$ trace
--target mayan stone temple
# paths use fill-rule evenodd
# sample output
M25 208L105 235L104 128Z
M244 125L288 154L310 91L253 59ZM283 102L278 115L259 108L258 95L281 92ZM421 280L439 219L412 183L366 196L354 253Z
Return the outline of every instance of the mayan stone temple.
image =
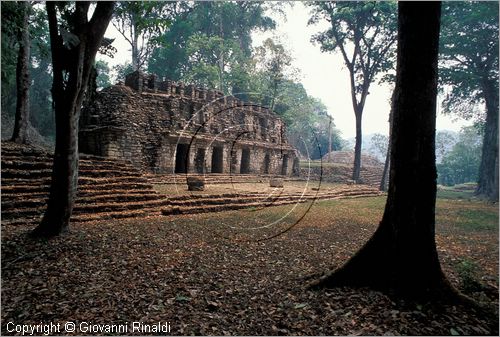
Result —
M299 166L296 151L286 140L284 122L272 111L265 107L243 101L231 96L224 96L222 92L198 88L167 80L160 81L156 75L137 71L126 76L125 85L115 85L102 90L82 109L79 139L80 152L118 159L130 160L134 166L146 172L155 173L187 173L264 174L290 176L299 174Z

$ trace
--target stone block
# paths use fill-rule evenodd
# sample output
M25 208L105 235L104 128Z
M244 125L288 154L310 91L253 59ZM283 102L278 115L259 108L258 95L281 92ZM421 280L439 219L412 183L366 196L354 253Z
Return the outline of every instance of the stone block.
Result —
M200 177L188 177L187 180L188 190L191 191L202 191L204 190L205 182L204 178Z
M270 181L270 187L272 187L283 188L284 184L284 182L282 178L271 178Z

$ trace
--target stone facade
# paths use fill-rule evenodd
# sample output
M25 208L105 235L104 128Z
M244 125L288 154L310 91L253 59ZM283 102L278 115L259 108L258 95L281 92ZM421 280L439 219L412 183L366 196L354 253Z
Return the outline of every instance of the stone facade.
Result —
M156 76L135 72L128 75L124 85L115 85L102 90L82 110L80 121L79 148L81 152L119 159L128 159L137 167L147 172L160 173L235 173L286 175L299 175L298 161L295 149L289 144L285 136L285 124L275 113L264 107L249 103L213 90L207 90L166 80L160 82Z

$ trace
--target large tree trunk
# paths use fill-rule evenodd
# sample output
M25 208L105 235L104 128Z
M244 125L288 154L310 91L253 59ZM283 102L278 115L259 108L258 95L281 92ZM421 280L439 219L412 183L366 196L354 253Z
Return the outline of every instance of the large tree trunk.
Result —
M362 137L362 108L358 107L355 112L356 126L356 136L354 154L354 162L352 180L358 183L360 178L361 164L361 159Z
M436 290L450 289L441 269L435 243L435 206L436 192L435 133L437 83L437 62L441 4L437 2L399 2L398 54L393 123L390 177L388 197L382 221L372 237L344 266L316 282L314 286L337 286L341 285L368 286L384 290L392 290L401 295L410 296L436 295Z
M31 3L22 1L17 3L22 14L22 25L19 30L18 36L19 44L16 72L17 97L15 121L12 140L17 143L26 143L28 140L27 134L29 122L30 109L29 108L29 99L30 77L29 71L30 59L30 43L29 26L30 4Z
M46 6L48 15L54 76L52 92L55 111L56 127L56 143L54 157L52 177L48 206L41 223L32 233L36 236L54 236L68 229L77 188L78 174L78 124L81 107L96 54L112 15L114 2L99 2L90 21L86 21L89 4L84 2L76 2L75 11L73 15L74 27L71 33L78 37L79 44L68 50L63 44L63 39L59 32L55 2L47 2Z
M483 91L486 104L486 121L483 140L482 153L478 183L476 194L484 197L492 201L499 201L499 181L498 152L498 139L499 107L498 88L493 80L485 80L483 86Z

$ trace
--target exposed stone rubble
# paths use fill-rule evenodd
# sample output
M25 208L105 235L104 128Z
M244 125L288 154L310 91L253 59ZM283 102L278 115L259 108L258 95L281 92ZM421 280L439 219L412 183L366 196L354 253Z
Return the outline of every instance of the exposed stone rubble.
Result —
M352 180L352 175L353 169L352 165L340 164L333 164L332 163L323 165L323 167L317 167L315 166L310 168L303 164L301 168L301 179L310 179L316 181L320 179L325 182L338 183L355 184ZM360 172L360 183L371 186L378 187L380 184L383 172L383 166L362 166Z
M101 90L91 104L84 107L80 121L80 152L112 158L130 160L134 166L146 172L157 173L213 173L295 175L299 174L299 166L296 151L288 142L285 136L285 124L275 113L264 107L240 100L232 96L224 96L222 92L202 89L166 80L161 81L153 74L147 75L137 71L126 77L125 85L117 85Z
M322 160L324 162L336 163L354 165L354 151L333 151L328 154L323 155ZM362 152L361 159L362 166L382 166L385 164L381 162L375 157Z
M323 181L331 182L350 183L352 178L352 171L354 163L354 151L333 151L329 153L325 154L322 158L323 167L322 176ZM380 162L376 157L362 153L361 160L360 183L375 186L379 186L382 178L384 163ZM319 168L313 167L310 173L313 179L318 179L321 173ZM307 167L301 167L301 175L307 176L309 171Z

